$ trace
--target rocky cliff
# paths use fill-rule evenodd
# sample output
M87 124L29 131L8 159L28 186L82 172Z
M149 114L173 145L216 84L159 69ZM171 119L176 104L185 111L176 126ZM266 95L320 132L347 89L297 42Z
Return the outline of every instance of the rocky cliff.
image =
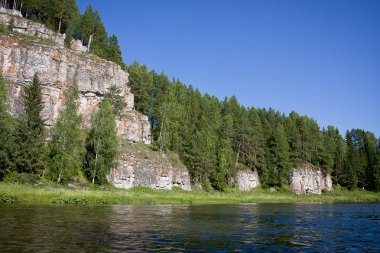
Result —
M333 192L332 180L330 175L321 171L320 169L310 165L304 165L297 168L293 169L292 173L290 177L290 186L293 192L297 194L306 194L310 193L315 194L321 194L323 189L329 192Z
M10 108L12 115L18 115L23 109L23 91L22 87L31 83L36 72L43 87L43 94L44 108L42 114L47 126L53 126L64 100L64 91L76 81L80 92L80 103L79 110L83 117L83 128L90 127L92 113L98 109L104 94L111 85L115 85L120 88L126 103L124 116L117 120L118 134L128 141L150 143L150 125L147 117L133 110L134 106L134 98L129 86L128 73L115 63L104 60L94 55L84 52L83 47L76 50L70 50L64 47L63 43L64 35L59 35L51 31L41 24L34 23L17 16L13 16L15 21L15 31L12 35L0 34L0 72L8 83ZM8 25L10 18L6 10L0 8L0 24Z
M166 156L157 152L153 151L146 147L139 144L124 143L121 148L121 153L119 157L118 167L112 170L108 177L109 181L113 183L116 187L128 189L139 186L147 187L155 189L163 189L170 190L175 186L182 188L184 190L191 190L190 177L187 168L182 165L173 166Z
M12 34L0 33L0 72L7 82L10 111L14 117L23 112L23 86L30 85L36 72L42 85L44 106L41 117L46 121L47 128L53 126L57 119L60 109L64 102L64 92L76 81L80 92L79 111L83 118L83 128L90 127L92 114L97 111L105 93L110 86L114 85L120 88L121 94L125 100L126 107L122 117L117 120L118 134L126 141L122 141L120 145L118 166L112 170L108 177L109 181L117 187L126 189L138 186L143 186L158 189L172 189L175 185L185 190L191 190L190 177L186 168L180 163L178 158L174 159L176 167L164 155L153 151L140 143L151 144L150 125L147 116L141 114L134 110L134 97L129 86L128 73L121 69L117 64L100 58L87 52L87 48L82 45L80 41L76 40L71 41L71 49L65 48L64 43L65 35L56 33L48 29L43 25L24 19L18 11L0 8L0 25L8 26L12 18L15 25Z
M248 191L260 185L260 182L259 177L257 171L247 170L243 170L245 171L238 171L236 175L234 180L236 183L237 188L241 191Z

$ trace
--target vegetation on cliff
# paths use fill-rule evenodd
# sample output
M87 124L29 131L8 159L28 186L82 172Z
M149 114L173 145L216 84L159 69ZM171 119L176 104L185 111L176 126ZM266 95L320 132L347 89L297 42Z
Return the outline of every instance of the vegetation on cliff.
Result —
M86 132L81 130L82 119L78 112L78 103L79 95L77 86L74 82L65 93L65 103L61 110L56 125L51 129L46 129L41 114L43 107L41 88L37 75L35 75L32 84L24 88L24 113L17 118L12 118L7 111L7 90L4 81L0 75L0 154L0 180L11 182L34 183L43 179L55 181L59 183L65 183L76 181L85 180L84 173L92 183L106 184L106 176L114 165L116 159L118 143L116 132L116 122L112 107L107 98L102 102L100 110L93 115L93 121L86 140L85 139ZM117 100L117 94L109 93L108 97L113 101Z
M373 133L359 129L353 129L347 132L344 139L335 127L320 128L316 121L306 116L301 116L295 112L285 115L272 109L246 108L238 103L236 97L226 98L222 101L215 97L207 94L202 95L198 90L184 84L177 80L170 81L166 75L150 71L145 65L141 65L135 62L127 68L130 74L130 84L135 97L135 108L149 117L153 131L154 142L158 148L177 152L189 170L195 183L211 184L215 189L224 190L228 187L228 180L238 169L254 169L259 172L261 183L266 187L283 187L288 185L290 170L300 164L309 163L321 168L325 172L332 174L334 183L339 184L350 189L363 188L373 190L380 190L380 143Z
M333 175L334 182L350 189L361 188L372 190L380 190L380 142L373 133L359 129L348 130L343 138L336 127L320 128L316 121L306 116L301 116L295 112L285 115L272 109L248 108L240 105L234 96L220 100L213 96L202 94L191 86L187 86L178 80L170 80L165 74L152 71L136 62L127 67L130 77L130 85L135 96L135 109L149 117L153 133L153 140L158 150L177 152L191 174L193 183L201 183L208 189L226 190L229 185L229 180L238 170L245 169L258 170L263 187L286 187L289 183L289 175L292 168L304 163L310 163ZM58 31L64 32L83 41L86 45L91 44L90 51L99 56L124 66L116 36L108 36L99 14L90 5L84 14L79 15L77 6L74 0L57 1L53 0L23 0L23 8L17 1L9 2L7 7L20 8L25 17L39 21ZM57 154L51 154L52 147L62 145L58 133L70 134L58 129L53 138L57 143L51 146L49 152L42 143L44 133L39 127L43 122L35 118L35 129L27 127L33 126L22 121L29 119L27 115L16 122L7 114L4 96L5 88L0 88L0 121L5 123L0 126L1 137L4 142L0 143L0 177L4 177L6 173L13 170L38 174L45 171L44 164L39 162L41 154L50 153L50 158L56 162L66 158ZM85 167L90 171L102 170L93 159L101 153L96 151L97 136L102 132L91 129L88 143ZM117 90L111 90L106 96L113 106L107 115L118 114ZM65 173L60 173L62 165L57 165L51 170L58 170L54 179L60 181ZM104 172L100 179L88 172L90 179L99 183L104 182ZM41 109L36 96L34 108L31 116ZM27 146L37 145L37 149L20 149L21 144ZM16 124L17 134L12 133L12 124ZM111 163L106 159L101 159L106 163L105 168L109 168ZM32 144L27 142L29 138L35 138ZM94 120L100 124L103 120ZM66 12L62 12L63 5Z
M84 45L89 47L89 51L104 59L112 61L124 68L126 68L122 60L121 53L116 35L108 36L99 13L93 9L91 5L88 6L85 13L79 15L78 6L75 0L12 0L0 2L0 6L10 9L20 10L25 18L42 23L51 29L59 33L66 33L66 45L69 46L72 38L80 39Z

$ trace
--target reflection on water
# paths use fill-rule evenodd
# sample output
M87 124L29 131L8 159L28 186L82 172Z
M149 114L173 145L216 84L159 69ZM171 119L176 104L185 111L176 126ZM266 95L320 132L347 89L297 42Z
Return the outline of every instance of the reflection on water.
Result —
M179 206L175 205L143 206L44 206L0 205L0 252L36 251L43 252L51 251L72 252L171 251L229 251L233 250L250 251L279 251L288 252L311 251L379 251L378 238L380 231L380 204L254 204L252 205L199 205Z

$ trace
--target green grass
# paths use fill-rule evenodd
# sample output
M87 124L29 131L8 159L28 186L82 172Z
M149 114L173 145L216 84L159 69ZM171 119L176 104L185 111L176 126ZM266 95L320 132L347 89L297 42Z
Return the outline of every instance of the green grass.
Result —
M228 204L251 203L286 203L311 202L380 202L380 193L376 193L365 191L351 191L341 190L334 194L310 195L303 195L301 196L290 193L285 193L277 192L271 193L266 189L257 189L247 192L242 192L232 191L228 193L212 192L212 193L192 191L188 192L177 189L171 191L142 188L136 188L128 190L111 188L77 189L71 189L55 185L47 186L35 185L37 186L5 183L0 183L0 203L42 204L87 204L91 205L114 204Z

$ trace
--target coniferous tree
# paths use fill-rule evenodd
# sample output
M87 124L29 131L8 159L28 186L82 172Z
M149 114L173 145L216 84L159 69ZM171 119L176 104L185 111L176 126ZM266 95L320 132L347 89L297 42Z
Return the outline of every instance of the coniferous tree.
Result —
M52 130L52 139L49 144L50 150L49 149L50 165L50 172L54 180L58 182L66 182L80 175L80 172L82 167L85 150L80 127L83 119L78 114L78 105L77 101L79 98L79 90L75 82L65 93L65 103L59 115L56 123Z
M108 100L104 100L99 110L93 117L92 124L87 141L86 150L86 172L93 185L95 182L102 184L106 182L106 176L115 165L115 161L117 153L118 142L116 132L116 121L112 109Z
M44 172L46 159L45 158L46 147L45 146L45 132L44 121L41 117L41 113L43 108L43 104L41 92L41 86L37 74L35 74L31 85L25 87L24 103L25 109L23 116L21 114L16 127L16 136L17 150L15 153L15 162L19 173L27 173L40 174Z
M74 21L78 16L78 7L75 0L50 0L50 4L51 12L52 17L56 19L55 24L57 28L58 33L65 32L70 25L70 23Z
M111 85L107 90L109 90L104 94L104 98L108 100L112 108L113 112L115 116L120 118L121 117L124 115L124 110L126 106L126 103L124 98L121 94L121 88L115 85Z
M119 45L117 37L114 33L112 36L108 38L108 42L107 57L106 59L114 62L120 66L124 69L125 69L125 66L122 59L122 54Z
M275 134L275 141L276 145L274 149L274 153L276 170L278 174L278 183L281 187L288 184L288 179L290 175L289 156L289 149L288 142L285 131L281 123L279 123L276 129Z
M353 189L357 187L358 180L357 175L357 169L359 165L359 160L357 151L354 144L353 139L352 133L348 132L347 130L345 140L346 138L346 143L347 149L345 158L344 163L344 170L342 180L343 185L349 188L349 189Z
M89 5L86 10L84 14L80 16L77 26L76 31L82 41L82 43L88 47L89 51L102 58L107 60L108 50L108 37L100 16L98 12L93 10L93 6Z
M14 166L12 160L12 155L15 150L15 145L13 135L13 131L14 123L12 119L7 110L7 88L4 80L0 74L0 180L9 172L13 170Z
M153 92L153 80L152 76L148 71L147 67L136 62L134 62L128 67L130 86L135 99L135 109L143 114L148 115L150 111L152 103L151 96Z

